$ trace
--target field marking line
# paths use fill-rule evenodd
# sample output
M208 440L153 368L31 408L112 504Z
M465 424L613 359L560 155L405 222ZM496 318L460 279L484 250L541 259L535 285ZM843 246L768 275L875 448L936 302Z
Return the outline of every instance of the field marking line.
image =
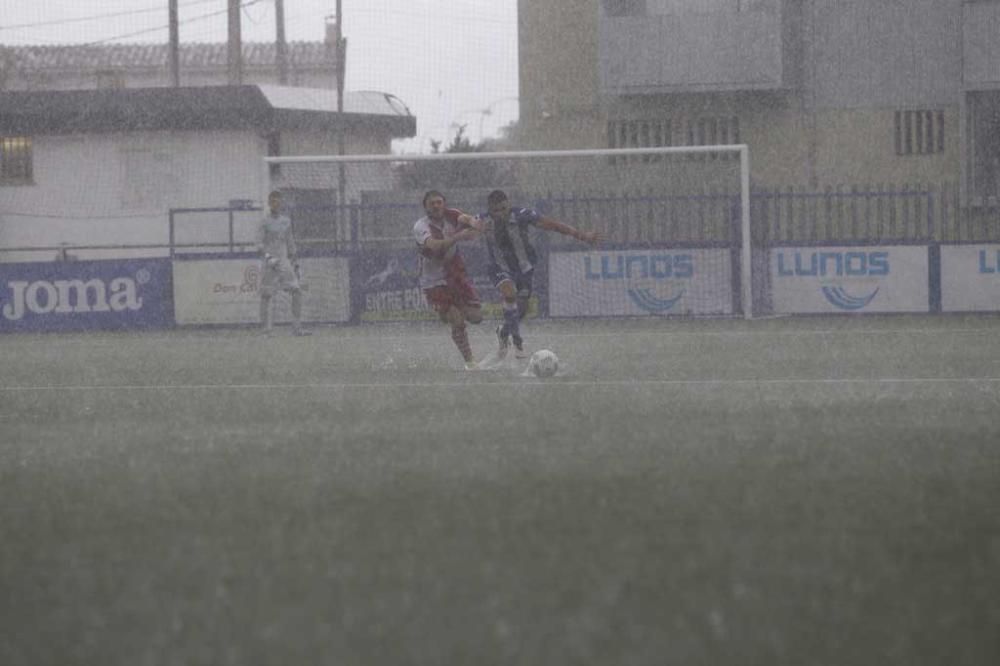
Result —
M558 378L554 380L537 380L531 378L490 382L456 381L430 382L426 381L408 382L345 382L234 384L92 385L44 385L0 386L0 392L10 393L23 392L122 391L224 390L330 389L356 389L379 388L390 389L443 387L448 388L499 387L555 387L578 386L588 387L693 386L740 386L820 385L945 384L1000 384L1000 377L912 378L849 378L829 379L783 378L765 379L645 379L623 380L562 380Z
M988 328L965 328L961 329L921 328L849 330L835 329L784 330L690 331L659 330L655 329L610 331L606 332L580 332L554 331L528 328L529 334L534 338L611 338L647 336L665 337L755 337L766 336L803 337L820 335L875 336L907 334L927 335L950 334L983 334L996 335L998 331ZM388 341L411 341L419 339L439 340L441 334L417 332L412 334L402 334L394 333L386 335L372 336L375 340ZM473 331L471 337L496 337L489 333ZM341 339L348 342L356 338L345 337Z
M996 335L998 329L987 327L965 328L948 328L926 327L917 328L861 329L729 330L675 330L650 328L638 330L598 331L575 331L545 330L549 327L532 328L529 321L529 330L532 337L549 338L576 338L669 337L681 338L692 337L798 337L835 335L840 336L879 336L904 334L927 335L968 334L983 334ZM332 341L351 344L358 340L376 340L382 342L410 342L426 340L440 341L441 333L421 331L406 333L393 331L378 335L353 335L324 336L324 328L315 328L319 335L313 340L321 340L326 344ZM198 330L196 338L202 341L217 341L226 343L234 337L253 339L258 336L237 332L236 336L229 335L223 330L210 335ZM70 342L85 340L90 344L103 344L116 346L122 343L116 339L88 339L84 337L71 337ZM492 332L472 330L470 338L494 338ZM165 333L183 333L192 332L181 329L176 331L165 331ZM282 336L265 339L270 341L279 340Z

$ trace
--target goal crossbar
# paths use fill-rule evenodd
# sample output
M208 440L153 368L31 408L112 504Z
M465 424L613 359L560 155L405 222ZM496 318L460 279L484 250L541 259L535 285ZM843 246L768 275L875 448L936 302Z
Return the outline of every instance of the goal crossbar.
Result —
M560 157L622 157L634 155L677 155L715 153L737 153L741 155L748 154L748 146L743 144L711 145L649 148L581 149L538 151L470 152L439 153L416 155L396 155L374 154L329 155L270 156L262 159L268 164L320 163L396 162L413 160L420 161L487 160L491 159L502 160Z

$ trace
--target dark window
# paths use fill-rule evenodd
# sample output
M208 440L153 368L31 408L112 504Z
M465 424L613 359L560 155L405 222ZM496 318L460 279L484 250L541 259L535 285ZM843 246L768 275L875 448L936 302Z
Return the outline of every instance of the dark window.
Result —
M708 116L691 119L681 119L675 124L671 118L651 120L610 120L607 126L608 148L646 148L679 146L722 145L738 144L740 140L739 119L734 116ZM732 158L736 153L710 154L711 158ZM690 159L705 159L707 155L690 155ZM650 156L646 156L643 161L649 161Z
M896 154L901 156L931 154L944 152L945 143L944 138L944 112L939 110L907 110L894 112L894 142Z
M1000 91L982 91L968 94L968 130L970 134L968 182L971 197L970 202L975 205L986 203L995 207L1000 199Z
M31 183L33 179L33 156L31 139L27 137L0 137L0 184L24 184Z

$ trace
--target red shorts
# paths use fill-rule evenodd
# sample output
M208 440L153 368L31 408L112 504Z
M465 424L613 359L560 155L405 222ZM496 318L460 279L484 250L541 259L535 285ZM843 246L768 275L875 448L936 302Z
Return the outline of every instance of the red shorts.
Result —
M427 304L439 313L447 312L453 305L458 308L479 307L479 295L471 284L467 282L460 285L442 285L428 289L424 289L424 294L427 298Z
M429 305L441 316L453 306L461 309L480 306L480 299L468 276L462 256L457 254L444 264L444 269L446 284L429 288L424 290L425 296Z
M428 303L438 314L443 314L453 306L460 308L475 307L480 307L480 299L475 289L467 280L451 282L447 285L437 286L424 290L425 296Z

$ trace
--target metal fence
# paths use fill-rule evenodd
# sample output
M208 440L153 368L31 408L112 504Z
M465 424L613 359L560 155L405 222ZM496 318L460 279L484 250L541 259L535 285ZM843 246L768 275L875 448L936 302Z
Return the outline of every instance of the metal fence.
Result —
M860 244L960 242L1000 242L1000 204L962 206L958 184L892 186L878 185L830 186L817 191L794 188L754 188L751 195L752 244L757 247L803 244ZM624 246L739 246L739 193L708 188L700 192L679 194L630 193L597 196L566 192L522 193L516 204L533 206L554 217L579 228L601 230L613 244ZM345 252L358 251L370 246L409 246L413 222L422 214L418 201L406 204L387 202L352 203L339 206L310 206L290 211L301 243L319 249ZM252 230L262 212L249 206L227 208L175 209L169 212L169 251L252 251ZM50 247L0 248L0 261L29 249L39 258L103 248L127 256L130 251L165 247L161 244L139 245L69 245L55 240ZM452 202L467 210L484 210L486 202L471 199ZM572 243L571 239L549 233L547 241L556 247Z
M847 242L856 243L900 243L989 241L1000 240L1000 206L961 206L959 185L946 183L938 185L917 184L892 187L881 185L827 187L820 191L802 191L791 188L767 190L758 188L751 196L751 217L755 243L770 245L793 243Z

